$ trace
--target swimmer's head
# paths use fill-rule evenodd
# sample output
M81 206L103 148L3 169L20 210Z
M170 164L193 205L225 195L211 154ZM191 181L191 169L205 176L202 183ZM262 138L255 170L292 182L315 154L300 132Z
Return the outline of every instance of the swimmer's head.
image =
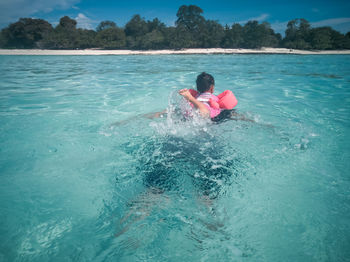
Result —
M210 92L213 93L214 89L215 82L213 76L207 73L204 72L197 76L196 84L197 86L197 91L200 93L206 92Z

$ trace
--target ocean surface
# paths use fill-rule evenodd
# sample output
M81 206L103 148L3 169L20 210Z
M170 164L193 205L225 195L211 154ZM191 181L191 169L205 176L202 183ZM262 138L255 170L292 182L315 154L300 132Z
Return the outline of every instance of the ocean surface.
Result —
M140 56L0 56L0 261L350 261L350 56L344 55L172 55ZM216 78L215 95L228 89L233 91L238 99L237 112L252 121L226 121L216 124L194 117L193 121L184 121L181 112L187 105L177 93L181 88L194 88L196 76L205 70ZM168 110L168 115L150 120L148 113Z

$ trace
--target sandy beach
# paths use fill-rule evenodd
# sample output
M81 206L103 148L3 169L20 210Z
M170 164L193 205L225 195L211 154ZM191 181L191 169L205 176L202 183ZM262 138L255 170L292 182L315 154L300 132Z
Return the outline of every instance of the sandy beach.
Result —
M73 50L54 50L32 49L0 49L0 55L157 55L182 54L283 54L306 55L345 54L350 54L350 50L339 50L317 51L312 51L300 50L281 48L272 48L250 49L232 49L212 48L207 49L192 49L170 50L149 50L145 51L131 50L101 50L95 49Z

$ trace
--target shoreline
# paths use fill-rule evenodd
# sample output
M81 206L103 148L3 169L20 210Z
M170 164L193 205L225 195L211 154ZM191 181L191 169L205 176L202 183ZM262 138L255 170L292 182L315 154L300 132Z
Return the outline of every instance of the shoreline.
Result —
M170 55L177 54L181 55L186 54L282 54L305 55L350 55L350 50L331 50L315 51L301 50L281 48L272 48L250 49L234 49L212 48L201 48L199 49L192 49L170 50L143 50L145 51L137 50L107 50L95 49L73 50L58 50L36 49L0 49L0 55Z

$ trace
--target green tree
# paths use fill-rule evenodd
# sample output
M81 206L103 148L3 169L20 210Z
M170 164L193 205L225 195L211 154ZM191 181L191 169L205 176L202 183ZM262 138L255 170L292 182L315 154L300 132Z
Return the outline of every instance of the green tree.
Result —
M344 37L344 44L343 48L346 49L350 49L350 32L348 32Z
M216 21L210 20L206 20L200 28L198 38L197 36L197 40L199 47L208 48L220 47L220 45L224 36L224 30L223 26Z
M6 40L4 36L3 31L0 31L0 48L6 48Z
M160 49L165 48L167 47L166 42L166 28L165 24L161 22L158 18L156 18L151 21L147 21L146 24L147 22L148 33L145 34L139 41L139 48L142 49Z
M261 40L263 36L263 32L261 31L261 27L259 27L259 25L258 21L248 21L243 27L243 41L242 46L245 48L258 48L262 47L262 44L260 40Z
M176 14L177 18L175 27L168 27L157 18L147 21L139 15L135 15L128 21L123 29L118 28L114 21L103 21L96 27L96 31L76 28L77 22L67 16L62 17L58 25L54 29L47 21L40 19L22 18L0 31L0 47L7 48L35 48L68 49L99 47L109 49L127 48L132 49L158 49L171 48L175 49L188 48L209 48L214 47L237 48L254 48L283 46L288 48L303 49L350 49L350 32L345 35L329 27L312 28L306 19L295 19L288 22L284 39L273 31L268 22L248 21L244 26L237 24L223 26L216 21L204 19L202 8L195 5L181 5Z
M191 31L195 31L198 30L201 25L205 22L205 18L201 15L203 11L200 7L193 5L185 6L187 5L182 5L178 10L177 15L176 13L177 18L176 25L181 25Z
M311 47L311 27L308 21L304 19L295 19L288 22L286 31L285 32L285 37L283 40L283 46L287 48L302 49L310 49Z
M239 48L242 46L243 40L243 28L240 24L236 23L238 24L233 24L231 28L230 27L226 25L225 29L224 30L224 35L222 39L222 44L221 42L222 47L227 48Z
M138 15L134 15L130 21L125 25L125 32L127 36L137 37L139 36L146 35L144 34L148 33L148 27L147 23L144 18L141 18L140 15L136 14Z
M281 39L281 35L279 34L275 34L274 30L272 29L270 24L268 22L264 22L259 25L259 28L261 32L261 39L260 39L262 48L263 47L277 47L280 45Z
M59 23L60 24L56 27L61 28L67 31L74 31L76 28L77 23L76 20L69 18L71 17L65 16L60 19Z
M36 43L42 39L53 30L52 26L46 21L42 19L22 18L18 22L10 24L8 27L2 30L3 41L4 47L19 48L32 48L36 47Z
M177 25L176 27L173 35L172 38L174 42L173 45L176 48L174 49L187 48L191 48L199 46L194 36L193 35L185 26L181 25Z
M275 47L279 46L281 39L281 38L280 34L275 34L273 30L268 22L264 22L260 24L256 21L248 21L244 26L242 31L243 41L241 45L242 47L247 48L252 48L271 47Z
M332 32L330 31L333 30L329 27L321 27L317 28L313 28L311 31L311 45L313 49L323 50L328 49L332 49L332 41L331 37Z
M331 39L332 45L332 49L349 49L350 47L350 43L346 36L347 35L342 34L339 32L331 28L330 29Z
M115 23L116 22L105 20L107 21L104 21L100 22L98 26L96 28L96 32L99 32L106 29L111 28L115 28L117 27Z
M117 49L124 48L126 45L126 37L123 29L116 27L109 27L111 28L104 29L98 32L96 38L96 42L97 46L106 49Z
M203 47L203 41L206 37L205 27L206 19L201 15L203 11L200 7L193 5L185 6L187 5L182 5L179 9L177 13L177 17L176 26L178 31L176 35L181 38L181 35L183 35L184 39L176 39L180 42L184 42L188 43L184 47Z
M96 38L97 33L93 30L90 30L78 28L76 34L77 32L76 46L74 47L82 49L89 48L97 47Z
M162 32L166 29L166 25L163 23L157 18L156 18L151 21L147 21L148 31L149 32L151 32L155 30Z
M190 35L189 31L182 26L179 26L175 27L170 27L166 28L164 35L165 37L164 41L164 45L166 48L177 49L187 48L191 47L192 43L191 35Z
M79 47L79 32L76 28L76 26L77 22L73 19L72 19L67 16L65 16L61 18L59 23L54 30L43 39L40 44L43 48L56 49L74 49Z
M141 39L140 44L140 48L143 49L160 49L165 47L165 39L164 34L160 31L156 30L152 30L154 31L148 33Z
M148 33L148 27L147 23L144 18L140 18L142 17L138 14L133 16L131 20L125 25L125 29L124 30L126 35L127 47L131 49L137 49L141 47L141 45L142 37Z

